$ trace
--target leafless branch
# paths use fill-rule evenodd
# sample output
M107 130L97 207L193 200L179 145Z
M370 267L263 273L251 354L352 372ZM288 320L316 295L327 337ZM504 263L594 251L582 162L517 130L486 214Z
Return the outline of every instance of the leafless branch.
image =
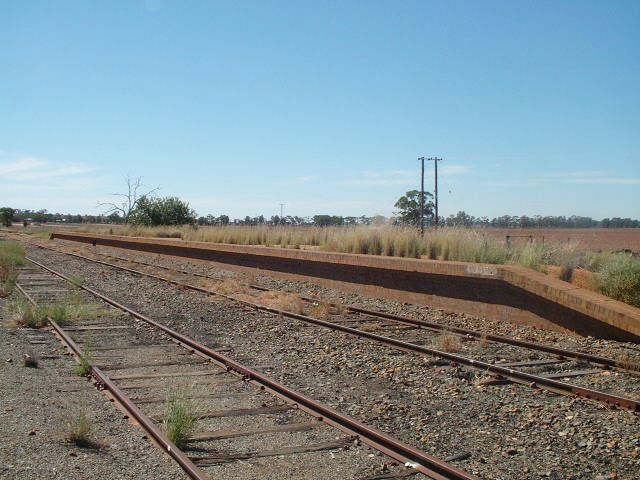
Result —
M132 181L131 177L127 174L127 193L111 193L110 195L123 198L125 200L120 204L109 202L104 202L98 203L98 206L108 207L104 214L121 213L125 223L128 223L131 214L135 209L140 200L145 197L149 197L159 190L159 186L142 194L139 194L140 189L146 187L142 182L142 176Z

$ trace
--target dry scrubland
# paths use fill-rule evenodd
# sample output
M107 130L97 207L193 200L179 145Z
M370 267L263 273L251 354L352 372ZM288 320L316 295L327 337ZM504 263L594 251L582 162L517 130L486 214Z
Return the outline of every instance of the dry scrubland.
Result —
M624 302L640 307L640 259L629 254L614 251L631 247L599 251L591 249L579 242L567 242L563 231L559 235L565 241L554 241L553 235L546 235L544 244L538 236L534 242L514 240L510 246L506 244L504 234L494 232L490 229L478 230L459 228L446 228L428 231L422 239L416 229L395 227L284 227L262 226L190 227L84 226L77 230L93 233L148 237L173 238L195 241L302 249L314 249L346 253L380 255L452 261L519 265L546 273L584 288L588 288ZM640 231L624 232L630 238L640 236ZM520 231L507 230L509 235L528 235Z

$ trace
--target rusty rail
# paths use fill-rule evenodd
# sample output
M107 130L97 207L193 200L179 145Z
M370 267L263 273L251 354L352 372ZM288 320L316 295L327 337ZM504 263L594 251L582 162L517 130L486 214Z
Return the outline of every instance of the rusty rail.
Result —
M108 390L115 399L141 426L157 443L168 455L176 461L189 477L195 480L211 480L210 476L198 468L188 457L185 453L172 443L156 425L112 382L108 376L97 367L92 365L90 374L100 386ZM47 317L49 323L62 342L68 347L77 358L81 358L84 354L79 347L60 325L51 318ZM18 282L16 287L27 299L31 304L36 305L35 301Z
M290 388L269 377L201 344L190 338L84 285L79 285L66 276L26 256L27 260L111 305L161 330L179 343L204 355L231 371L288 401L297 405L300 409L345 432L358 438L367 445L404 464L410 465L417 471L435 480L478 480L478 477L463 471L437 458L408 445L375 428L366 425L328 406Z
M409 352L414 352L438 357L490 373L497 375L502 378L516 383L534 388L540 388L564 395L575 395L605 403L612 406L640 413L640 401L587 388L505 367L447 352L360 330L307 316L269 307L198 287L163 278L159 276L138 271L124 267L114 266L122 270L141 275L147 276L208 294L214 294L260 310L266 311L356 336L365 338ZM67 277L27 257L28 260L55 274L69 281ZM84 286L78 286L97 296L102 295ZM118 308L129 308L118 304Z
M73 254L82 258L135 274L157 279L169 283L211 295L217 295L257 309L267 311L323 327L376 341L406 351L435 356L454 362L497 375L501 378L523 385L535 388L542 388L563 395L575 395L634 412L640 412L640 401L587 388L525 372L458 355L368 332L303 315L280 310L219 293L210 290L134 269L111 264Z

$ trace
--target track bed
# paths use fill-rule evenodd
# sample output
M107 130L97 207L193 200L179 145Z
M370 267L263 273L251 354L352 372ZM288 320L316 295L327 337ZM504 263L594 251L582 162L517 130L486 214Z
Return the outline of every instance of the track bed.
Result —
M476 372L453 364L410 354L288 319L247 308L197 292L175 288L162 282L50 252L34 253L66 273L80 276L93 285L128 304L160 317L175 328L211 344L216 342L230 349L230 353L341 409L394 434L411 444L442 458L469 452L467 458L458 463L466 470L479 473L484 478L513 478L517 475L526 478L594 478L615 473L621 478L635 478L639 465L637 415L603 406L590 401L564 397L515 385L487 386L480 384ZM610 387L637 397L637 385L634 377L619 383L615 371L607 375L586 375L572 380L590 382L596 378L599 387ZM598 354L633 350L633 346L614 342L595 342L569 336L565 344ZM557 333L535 332L520 326L515 333L562 342L563 337ZM485 350L498 361L521 360L510 348ZM311 285L277 281L261 276L262 285L275 283L310 293ZM162 258L155 261L201 270L203 265ZM380 306L393 311L411 311L414 307L376 301ZM226 278L237 276L235 272L207 268L208 274ZM419 313L430 317L447 315L420 307ZM461 318L462 323L474 323L474 318ZM334 299L340 298L339 292L330 292ZM415 335L400 329L399 335ZM356 299L370 305L374 303L365 299ZM160 299L153 306L148 302ZM573 370L580 365L568 365Z

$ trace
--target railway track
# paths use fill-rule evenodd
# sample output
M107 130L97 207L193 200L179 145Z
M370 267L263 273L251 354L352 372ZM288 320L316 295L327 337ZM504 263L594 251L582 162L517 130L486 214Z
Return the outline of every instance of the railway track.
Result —
M30 264L21 271L18 288L32 304L54 304L73 291L80 291L109 305L122 313L102 315L63 326L49 318L49 323L56 335L77 358L91 361L90 373L99 387L107 390L112 397L193 479L226 478L282 478L289 476L304 478L350 478L365 479L404 478L463 479L470 480L476 477L364 424L304 395L225 355L221 350L205 346L140 313L31 259ZM198 421L198 430L181 450L169 441L161 427L167 402L192 402ZM381 453L383 457L371 456L371 448Z
M485 383L492 384L510 382L551 391L563 395L578 396L604 403L611 406L636 412L640 412L640 401L620 394L611 393L560 380L570 378L592 377L612 368L617 369L619 374L636 373L640 368L637 364L530 342L463 329L452 329L429 322L347 306L349 316L342 313L329 321L269 307L256 302L220 293L187 281L164 277L155 273L123 266L70 252L58 251L72 256L131 273L157 279L177 286L224 297L244 305L285 316L308 323L368 339L406 351L431 356L479 370L489 375ZM482 359L432 348L432 332L437 330L456 334L476 344L476 352ZM160 268L189 277L209 277L180 269L174 269L145 262L111 256L117 261L137 264L149 268ZM540 352L534 359L523 355L523 350ZM496 350L488 349L482 342L492 342L500 347ZM370 320L363 324L362 315L376 319L378 323L372 325ZM254 290L268 290L263 287L253 286ZM318 299L306 298L307 302L314 302ZM54 251L58 250L39 245ZM492 353L495 357L487 359Z
M640 363L635 363L624 360L609 358L584 352L559 348L554 346L495 334L489 332L451 326L412 318L395 314L352 306L325 302L332 307L369 318L373 321L387 320L434 331L446 332L462 336L468 339L503 344L555 355L560 359L570 359L587 362L605 368L610 367L627 372L640 373ZM203 273L151 263L129 258L124 258L104 253L92 252L95 255L114 260L182 274L188 276L211 280L211 277ZM126 269L118 265L76 253L57 249L37 243L38 247L95 262L107 266ZM247 284L246 286L252 289L262 291L276 291L256 284ZM320 299L304 296L300 296L302 300L309 303L315 303ZM148 275L149 272L130 270L132 273ZM167 280L157 275L156 278Z

